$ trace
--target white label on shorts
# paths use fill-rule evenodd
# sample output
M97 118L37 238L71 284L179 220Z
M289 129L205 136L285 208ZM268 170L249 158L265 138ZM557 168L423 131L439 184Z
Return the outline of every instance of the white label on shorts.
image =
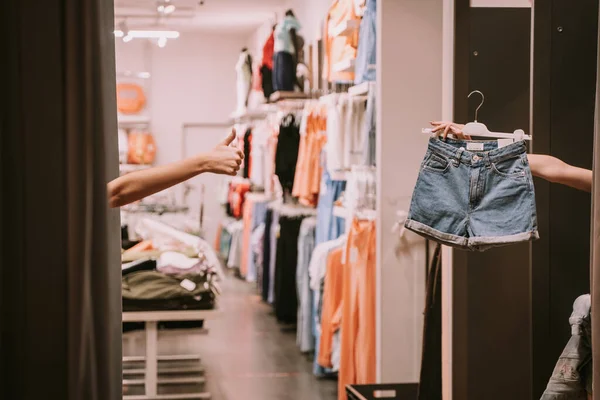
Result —
M196 288L197 285L194 282L187 279L183 279L185 280L181 281L180 286L181 286L185 289L191 292L192 291Z
M483 151L484 149L484 143L469 142L468 144L467 142L467 150L472 151Z
M498 139L498 148L501 148L513 143L514 143L514 139L508 138L506 139Z

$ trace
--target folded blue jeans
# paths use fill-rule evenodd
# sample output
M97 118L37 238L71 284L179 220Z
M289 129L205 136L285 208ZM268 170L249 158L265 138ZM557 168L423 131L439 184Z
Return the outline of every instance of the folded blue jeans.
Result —
M405 226L414 232L443 244L467 250L483 251L494 247L538 239L537 221L533 181L528 162L525 143L521 141L499 148L498 141L461 141L449 139L431 138L425 155L413 194L408 217Z
M540 400L587 400L587 394L592 392L593 376L592 372L591 327L590 313L591 309L591 298L589 294L577 298L573 305L573 311L569 320L573 334L564 349L555 367L546 389Z

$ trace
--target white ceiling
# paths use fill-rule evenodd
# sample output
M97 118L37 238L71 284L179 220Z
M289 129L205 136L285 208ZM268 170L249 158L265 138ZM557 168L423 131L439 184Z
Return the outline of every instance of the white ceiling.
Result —
M170 4L175 5L176 11L166 17L159 18L157 11L158 0L115 0L115 20L117 26L125 20L129 29L159 27L166 29L175 29L183 31L208 30L246 32L250 31L267 21L276 21L276 12L280 12L288 1L284 0L204 0L201 6L201 0L170 0Z

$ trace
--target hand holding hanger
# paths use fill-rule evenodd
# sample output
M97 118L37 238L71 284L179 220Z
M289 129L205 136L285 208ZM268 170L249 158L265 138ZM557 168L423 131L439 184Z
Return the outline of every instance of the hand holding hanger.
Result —
M471 137L469 135L465 135L463 132L464 125L452 122L444 121L434 121L430 122L433 127L431 133L437 134L446 140L448 134L451 133L461 140L471 140Z
M493 132L488 129L486 125L477 121L478 113L480 109L484 104L485 98L482 92L478 90L473 90L468 96L469 99L473 94L479 94L481 97L481 101L475 111L475 118L473 122L470 122L465 125L454 124L449 122L432 122L435 128L433 129L422 129L423 133L438 135L443 126L444 133L442 135L443 139L446 139L448 134L451 133L457 135L459 139L463 139L470 140L471 137L479 137L499 139L509 139L513 142L524 140L531 140L531 136L525 134L524 130L518 129L511 133L505 132Z

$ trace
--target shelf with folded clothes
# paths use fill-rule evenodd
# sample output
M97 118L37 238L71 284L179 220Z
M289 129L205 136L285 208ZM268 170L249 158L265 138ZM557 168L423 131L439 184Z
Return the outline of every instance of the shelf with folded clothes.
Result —
M124 228L122 242L127 250L122 251L122 293L123 311L128 312L162 312L169 313L193 310L202 310L211 311L215 309L218 298L221 292L220 281L220 264L212 248L201 239L177 230L160 222L148 220L139 227L143 240L137 243L129 241Z

